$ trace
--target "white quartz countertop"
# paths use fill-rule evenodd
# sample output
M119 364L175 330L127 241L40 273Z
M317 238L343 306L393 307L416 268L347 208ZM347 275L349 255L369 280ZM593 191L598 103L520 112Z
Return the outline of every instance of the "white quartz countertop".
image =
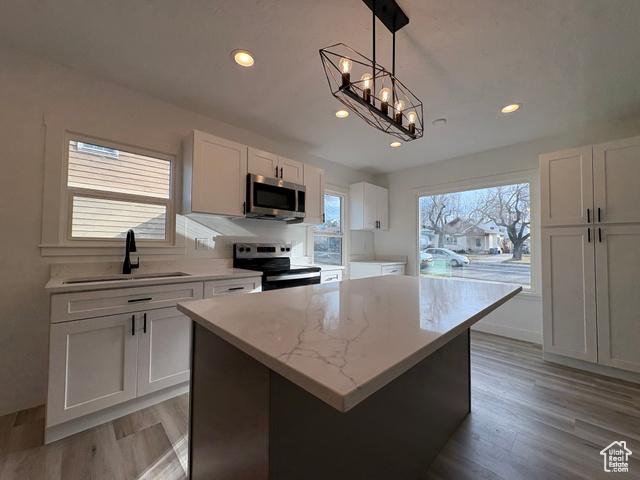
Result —
M165 268L160 268L133 270L132 275L124 275L120 273L88 275L74 275L54 277L49 280L45 287L46 292L50 294L110 289L128 287L132 287L206 281L211 280L219 280L239 278L260 277L261 272L222 266L212 266L204 264L200 266L190 265L177 267L172 265ZM154 277L155 274L163 275L172 272L182 273L187 275L160 277ZM65 282L86 279L90 280L95 278L97 280L84 283L67 283ZM101 277L108 277L108 281L100 280ZM138 275L143 275L143 278L134 278Z
M248 295L220 297L178 304L178 309L215 334L340 411L345 412L422 360L521 291L521 287L501 284L391 275L270 291Z

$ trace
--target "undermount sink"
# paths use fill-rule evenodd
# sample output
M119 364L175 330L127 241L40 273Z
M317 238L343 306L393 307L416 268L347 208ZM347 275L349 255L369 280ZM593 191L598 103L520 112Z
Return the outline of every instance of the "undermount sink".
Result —
M122 281L165 278L190 276L190 274L182 272L167 272L165 273L153 273L145 274L125 275L101 276L81 278L63 281L63 284L77 284L101 282Z

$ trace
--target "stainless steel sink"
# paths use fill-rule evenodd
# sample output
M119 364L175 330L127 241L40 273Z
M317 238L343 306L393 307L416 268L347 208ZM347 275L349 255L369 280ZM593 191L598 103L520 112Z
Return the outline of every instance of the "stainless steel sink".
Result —
M165 273L156 273L128 275L98 276L66 280L61 283L66 284L78 284L102 282L125 281L151 279L155 279L190 276L190 274L182 272L167 272Z

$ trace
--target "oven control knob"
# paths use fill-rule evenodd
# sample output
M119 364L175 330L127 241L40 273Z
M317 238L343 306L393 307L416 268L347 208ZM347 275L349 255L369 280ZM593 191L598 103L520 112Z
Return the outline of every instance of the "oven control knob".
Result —
M289 251L292 250L288 247L287 246L286 251Z
M284 246L283 248L282 246L280 250L282 251L280 252L282 252L286 251L285 250Z
M250 247L246 247L246 251L249 252L251 251L251 248Z
M245 248L244 247L240 247L239 250L240 252L244 252Z

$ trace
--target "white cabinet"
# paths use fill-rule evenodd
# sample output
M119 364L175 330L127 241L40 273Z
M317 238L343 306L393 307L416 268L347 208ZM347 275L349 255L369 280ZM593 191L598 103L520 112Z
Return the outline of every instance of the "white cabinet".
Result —
M405 275L405 263L376 262L374 261L368 261L366 262L350 262L350 279L354 279L363 278L386 275Z
M637 187L640 177L640 136L583 148L540 156L542 221L543 311L544 348L547 352L627 370L640 372L640 296L634 293L640 291L640 279L636 271L640 258L640 191Z
M136 379L138 338L131 333L135 327L135 314L121 314L112 316L55 324L50 329L49 381L47 407L47 426L55 425L123 402L136 397Z
M311 225L319 225L324 223L324 170L319 168L308 165L304 165L304 184L306 188L305 197L305 216L304 223Z
M339 269L335 270L321 270L321 283L325 283L336 282L342 281L342 270Z
M247 147L237 143L198 131L194 131L184 141L183 161L184 165L183 206L183 214L196 213L215 214L225 216L241 216L245 215L247 163Z
M138 326L137 396L145 395L189 380L190 368L191 319L181 313L174 307L145 312L137 315L138 325L142 319L142 327Z
M223 295L260 292L262 291L261 284L261 276L255 277L231 279L208 281L204 282L204 298L212 298L216 296Z
M304 164L301 162L249 147L248 150L248 173L258 175L274 178L281 179L288 182L302 184L304 179Z
M389 202L388 189L364 182L350 185L351 221L351 230L388 230L389 224Z

